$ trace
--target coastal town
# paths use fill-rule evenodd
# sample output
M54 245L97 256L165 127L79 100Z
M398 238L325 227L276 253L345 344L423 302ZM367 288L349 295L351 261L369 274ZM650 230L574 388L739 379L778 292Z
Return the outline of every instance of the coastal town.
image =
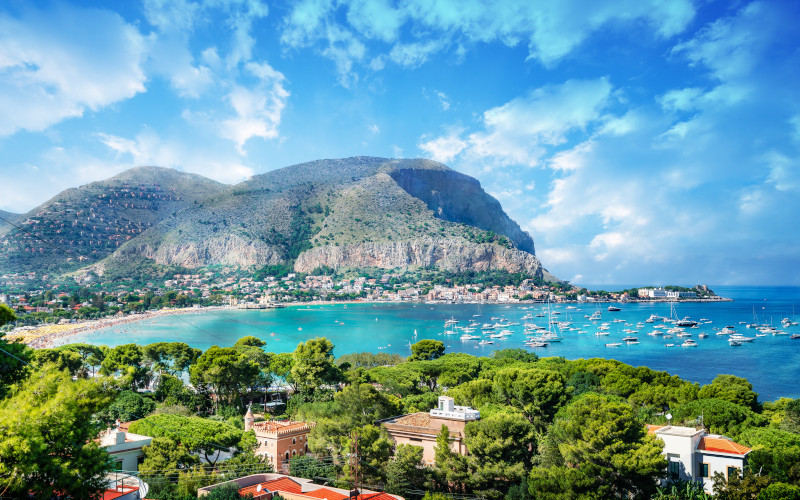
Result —
M283 277L266 276L259 279L245 275L208 271L194 274L175 274L168 279L137 284L106 282L96 277L47 283L48 276L38 276L33 272L0 275L0 302L9 305L19 317L10 335L31 341L47 333L89 329L142 319L155 314L173 313L204 307L222 307L246 309L262 309L282 307L295 303L318 303L344 301L377 302L479 303L567 303L670 301L725 301L703 285L690 289L679 287L642 288L618 291L591 291L564 283L542 283L532 278L491 275L479 276L474 283L455 284L456 279L439 277L434 280L414 280L403 274L384 273L377 276L338 277L329 275L286 273ZM86 324L87 320L96 320L91 324ZM499 281L511 284L493 284Z

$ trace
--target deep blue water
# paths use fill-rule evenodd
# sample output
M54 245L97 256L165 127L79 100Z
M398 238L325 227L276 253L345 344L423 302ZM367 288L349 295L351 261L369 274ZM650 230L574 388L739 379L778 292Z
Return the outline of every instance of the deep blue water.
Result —
M202 349L215 345L230 345L242 336L253 335L268 341L266 349L273 352L292 352L300 341L323 335L334 343L336 355L364 351L409 354L409 343L426 338L444 340L448 352L464 352L480 356L501 348L516 347L524 348L523 315L546 310L547 305L405 304L348 304L289 307L277 310L237 310L169 316L103 329L66 339L70 342L88 342L112 346L132 342L144 344L160 341L182 341ZM752 323L756 314L758 323L771 323L790 334L800 332L800 326L780 328L780 320L785 317L792 318L794 306L800 320L800 287L724 287L712 287L718 295L733 298L734 302L712 303L680 303L676 305L677 317L706 318L712 322L690 330L699 347L681 348L681 338L664 339L647 335L653 325L640 329L635 326L654 313L663 316L670 315L670 305L665 303L620 304L621 312L607 312L607 304L601 304L602 321L611 323L609 336L595 336L599 322L591 323L584 317L599 307L592 304L570 304L578 309L567 309L567 305L551 306L552 310L561 312L560 320L572 320L574 331L562 331L563 341L534 351L541 356L563 356L569 359L600 357L616 359L635 366L643 365L701 383L708 383L719 373L731 374L748 378L763 401L786 397L800 397L800 340L791 340L788 335L759 337L753 343L730 347L726 337L714 335L716 331L727 325L736 327L737 332L752 337L757 333L739 322ZM453 317L463 325L474 319L484 323L494 316L521 323L509 328L516 333L505 340L482 346L475 341L461 341L458 335L443 335L445 319ZM638 330L639 344L606 348L606 343L619 342L625 335L623 327ZM709 332L708 338L698 339L699 332ZM546 325L544 317L535 317L535 322ZM628 323L613 322L616 317Z

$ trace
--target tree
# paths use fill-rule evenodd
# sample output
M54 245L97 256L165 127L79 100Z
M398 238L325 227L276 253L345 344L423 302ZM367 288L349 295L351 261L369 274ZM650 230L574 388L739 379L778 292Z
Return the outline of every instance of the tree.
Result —
M156 473L167 478L177 477L179 470L187 469L200 463L198 457L194 455L181 443L177 442L169 437L160 436L153 438L151 444L142 448L145 456L143 463L138 467L144 477Z
M769 485L759 493L757 500L800 500L800 486L792 485L784 483L774 483Z
M386 479L384 467L388 462L391 456L393 441L383 426L377 427L373 425L367 425L355 430L355 433L358 437L358 446L360 462L365 466L361 468L361 473L365 481L370 482L385 482ZM352 472L347 464L344 469L345 480L352 480ZM353 434L345 442L345 449L350 449L352 444Z
M710 399L712 398L724 400L750 409L754 411L758 411L759 407L756 393L752 389L752 384L743 378L730 375L722 374L715 377L711 384L702 387L698 394L698 398L703 399Z
M572 496L590 498L606 498L631 496L647 498L656 492L656 480L664 476L667 463L661 453L663 444L646 434L643 424L637 420L631 406L608 397L589 393L564 408L550 430L556 441L565 465L561 467L537 468L533 469L529 482L532 494L554 499L553 492L569 492Z
M399 414L400 409L397 398L392 397L378 391L369 383L349 385L333 397L339 408L342 422L346 428L352 428L369 424L376 420Z
M293 354L293 365L291 369L291 375L300 391L312 393L321 386L333 384L341 380L341 372L334 363L333 350L333 344L326 338L322 337L308 340L299 344Z
M193 364L194 364L202 353L200 349L192 348L188 344L180 342L160 342L143 346L143 352L146 359L152 364L154 369L161 373L166 372L174 376L186 371Z
M104 358L108 348L104 346L98 346L82 343L62 345L58 348L59 350L75 352L79 355L82 361L84 370L88 371L90 368L92 376L94 376L96 367L100 366Z
M758 475L747 469L743 475L737 474L730 474L727 480L723 474L718 472L714 474L713 481L714 500L756 500L760 494L769 484L769 477Z
M498 413L484 419L467 423L465 430L465 444L470 453L466 460L469 468L469 484L472 490L488 498L501 498L505 490L524 479L530 467L532 457L536 449L536 440L534 426L520 415L513 413Z
M337 475L335 466L330 463L321 461L309 455L298 455L290 458L289 467L289 475L299 477L310 479L319 478L325 478L332 481Z
M0 398L4 397L7 389L11 384L22 379L26 371L26 364L30 359L32 351L26 346L19 342L7 342L4 338L4 332L0 331L0 370ZM16 320L16 317L12 309L5 304L0 304L0 326Z
M741 442L751 447L752 451L748 455L748 465L751 470L758 471L763 475L767 473L772 481L777 481L800 484L800 435L772 427L748 428L738 436Z
M118 419L121 422L126 422L143 418L154 411L156 406L152 399L143 396L136 392L127 390L119 393L114 400L102 414L106 421L113 422Z
M422 463L423 451L422 447L410 445L402 444L397 446L393 459L386 465L386 474L387 478L386 491L405 497L410 489L421 489L424 487L425 477L424 467Z
M209 388L217 394L220 399L236 406L242 406L241 395L245 392L247 387L251 386L259 375L260 371L259 365L234 348L223 348L216 346L212 346L202 354L190 369L190 380L196 387Z
M565 380L562 374L554 371L535 369L518 370L512 368L496 373L493 385L493 394L496 402L518 408L524 412L525 416L541 430L543 429L545 424L550 422L558 409L568 401L568 393Z
M151 375L149 370L144 364L144 354L141 347L136 344L131 343L118 346L108 351L102 363L100 372L105 375L117 375L122 377L122 383L129 386L133 390L146 387Z
M34 351L32 358L32 364L36 367L41 367L47 365L51 365L60 370L65 370L74 376L78 375L83 367L83 362L80 356L77 352L55 349L39 349Z
M35 372L28 378L12 389L10 396L0 402L0 492L11 497L21 498L33 493L36 498L52 498L56 492L66 497L77 498L92 497L105 489L107 473L114 468L106 452L93 441L99 434L102 426L93 416L111 402L112 395L105 381L83 380L72 381L69 373L47 366Z
M437 437L434 449L435 469L435 478L438 488L458 492L464 492L466 483L469 475L464 457L452 450L450 440L450 433L449 428L443 424Z
M444 343L440 341L428 339L423 339L411 345L412 354L407 361L428 360L437 359L443 355L445 351Z
M735 437L745 429L755 427L765 426L767 422L766 418L747 408L726 400L718 399L701 399L671 408L675 422L690 421L702 416L704 424L711 432Z
M230 449L242 445L243 432L225 423L193 416L189 417L170 414L156 414L134 422L129 427L130 432L155 437L167 437L186 446L193 453L201 453L206 462L215 465L222 451L234 451Z

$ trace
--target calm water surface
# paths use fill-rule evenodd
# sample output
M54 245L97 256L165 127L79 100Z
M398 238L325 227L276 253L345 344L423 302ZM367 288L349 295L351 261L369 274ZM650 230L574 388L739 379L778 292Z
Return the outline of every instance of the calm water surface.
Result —
M464 352L481 357L501 348L524 348L523 322L530 321L546 326L546 317L522 320L525 315L546 311L546 305L430 304L338 304L318 306L298 306L275 310L233 310L169 316L97 330L66 339L70 342L86 342L111 346L132 342L143 344L161 341L181 341L203 350L214 345L227 346L248 334L267 341L266 349L272 352L292 352L300 341L324 335L334 343L336 355L364 351L409 354L409 343L426 338L443 340L448 352ZM568 304L578 309L567 309L567 305L551 306L561 321L571 321L574 329L562 331L563 341L534 351L541 356L563 356L569 359L596 357L612 358L635 366L643 365L658 370L664 370L688 380L707 384L720 372L748 378L763 401L800 396L800 340L791 340L788 335L760 337L739 347L729 347L726 336L716 336L715 332L728 324L746 336L755 336L756 331L745 327L741 322L771 323L790 334L800 332L799 326L780 327L781 318L793 318L795 306L800 321L800 287L711 287L720 295L735 299L724 303L680 303L675 306L678 317L688 316L695 320L708 319L699 329L687 329L700 346L682 349L679 337L667 340L645 334L653 330L653 324L646 324L644 329L635 326L653 314L670 316L670 304L620 304L621 312L608 312L606 304L599 306L603 322L610 323L610 336L595 336L599 323L585 319L599 307L593 304ZM473 320L487 324L492 316L521 323L508 328L515 334L489 345L478 345L476 341L460 341L460 334L444 335L445 319L456 318L462 326ZM639 344L607 348L605 343L620 342L625 335L624 328L638 330ZM702 331L710 334L705 340L697 337Z

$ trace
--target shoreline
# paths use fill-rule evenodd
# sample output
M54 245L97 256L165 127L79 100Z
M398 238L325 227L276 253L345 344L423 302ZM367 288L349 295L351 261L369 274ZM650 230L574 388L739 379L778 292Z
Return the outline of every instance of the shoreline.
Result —
M121 316L116 316L92 320L88 320L78 323L44 325L38 328L17 332L12 331L8 333L9 340L21 342L34 349L53 348L55 340L62 339L82 333L113 326L141 321L169 315L199 313L212 311L236 309L229 306L209 306L197 308L192 307L188 308L164 309Z
M20 331L12 331L7 334L9 339L13 341L20 341L33 349L51 348L55 347L55 341L67 338L82 333L109 327L146 320L169 315L199 313L210 311L252 310L233 306L207 306L170 309L164 309L120 316L116 316L67 324L50 324L31 329ZM422 300L408 301L367 300L329 301L315 300L317 301L281 303L282 307L265 309L274 309L332 305L385 304L409 303L422 304L449 304L449 301L426 301ZM630 300L629 303L701 302L732 302L732 298L716 297L712 299L686 299L678 301L661 299L651 300ZM617 303L613 301L597 301L595 302L583 302L583 305ZM537 301L520 301L513 304L524 304L531 305L544 303ZM558 304L577 304L577 301L565 301Z

